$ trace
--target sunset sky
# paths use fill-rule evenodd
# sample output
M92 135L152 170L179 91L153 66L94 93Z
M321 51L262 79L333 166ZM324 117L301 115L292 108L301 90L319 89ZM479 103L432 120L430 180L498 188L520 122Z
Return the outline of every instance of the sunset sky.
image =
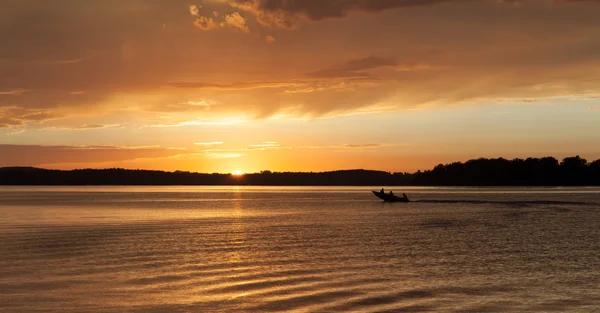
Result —
M114 167L208 172L311 171L364 168L391 171L413 171L430 168L438 164L481 157L564 157L578 154L589 160L600 159L600 1L592 0L191 0L0 0L0 166L31 166L62 169Z

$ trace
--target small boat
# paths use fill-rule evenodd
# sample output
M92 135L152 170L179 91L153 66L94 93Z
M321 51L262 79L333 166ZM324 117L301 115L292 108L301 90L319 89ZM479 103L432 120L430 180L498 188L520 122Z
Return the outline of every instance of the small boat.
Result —
M377 191L372 191L374 195L381 199L385 202L409 202L410 200L406 197L400 197L393 195L391 195L388 193Z

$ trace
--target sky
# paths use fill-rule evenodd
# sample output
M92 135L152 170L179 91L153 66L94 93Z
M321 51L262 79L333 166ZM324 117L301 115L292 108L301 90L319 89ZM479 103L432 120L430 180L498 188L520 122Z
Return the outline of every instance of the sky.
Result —
M203 172L318 171L361 168L397 172L424 170L439 164L484 157L518 158L552 156L559 159L577 154L591 161L600 157L600 0L127 0L0 0L0 166L32 166L56 169L95 168L121 168Z

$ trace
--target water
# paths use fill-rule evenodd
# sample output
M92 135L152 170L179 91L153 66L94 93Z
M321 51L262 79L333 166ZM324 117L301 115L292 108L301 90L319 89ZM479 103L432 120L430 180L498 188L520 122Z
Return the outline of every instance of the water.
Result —
M367 188L198 187L0 187L0 312L429 312L600 312L600 188L545 189L509 188L470 189L466 188L392 188L397 193L406 192L415 203L380 203Z

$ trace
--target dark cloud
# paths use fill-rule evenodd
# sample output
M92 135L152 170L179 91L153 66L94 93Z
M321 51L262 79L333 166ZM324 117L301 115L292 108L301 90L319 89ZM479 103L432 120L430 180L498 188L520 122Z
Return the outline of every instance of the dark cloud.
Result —
M232 6L254 12L258 17L260 23L270 26L292 28L301 20L318 21L328 18L342 17L353 11L370 12L380 12L386 10L406 7L430 5L441 3L459 2L468 0L338 0L334 1L314 0L227 0Z
M233 0L221 0L229 3L231 6L255 13L259 22L266 26L273 27L294 28L302 21L314 22L330 18L339 18L344 17L353 12L376 13L389 10L420 6L429 6L439 4L457 3L466 2L491 2L488 0L334 0ZM600 3L600 0L556 0L556 2L573 3L589 2L592 3ZM496 3L505 3L514 5L528 1L526 0L497 0Z
M600 0L561 0L559 1L566 2L574 2L572 3L581 2L587 2L596 3L600 4Z

